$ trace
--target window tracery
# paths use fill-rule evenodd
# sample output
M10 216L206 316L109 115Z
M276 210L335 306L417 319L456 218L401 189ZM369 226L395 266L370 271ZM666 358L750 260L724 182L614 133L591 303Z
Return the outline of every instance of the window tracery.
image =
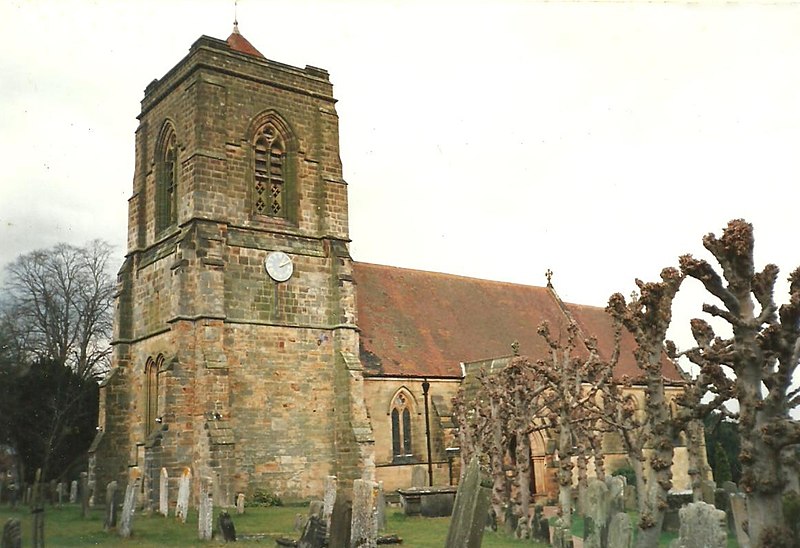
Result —
M276 126L271 122L266 122L258 132L255 144L254 191L254 213L275 217L287 217L287 197L285 165L286 153L285 140Z

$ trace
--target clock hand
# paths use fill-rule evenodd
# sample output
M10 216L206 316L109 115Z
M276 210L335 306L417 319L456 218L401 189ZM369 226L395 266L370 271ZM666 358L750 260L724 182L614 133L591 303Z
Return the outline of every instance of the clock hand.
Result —
M281 268L289 264L290 264L291 260L290 259L286 259L286 260L278 265L279 267L280 268Z

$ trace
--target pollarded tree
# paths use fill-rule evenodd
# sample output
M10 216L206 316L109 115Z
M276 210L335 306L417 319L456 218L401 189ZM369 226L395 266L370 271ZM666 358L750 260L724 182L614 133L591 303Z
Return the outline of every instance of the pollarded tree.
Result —
M800 389L792 389L792 380L800 359L800 267L789 275L789 301L780 307L775 304L774 291L778 275L778 266L767 264L762 271L756 272L753 258L754 240L752 225L742 220L729 221L720 238L711 233L703 238L703 245L714 257L722 270L722 276L706 261L686 254L679 259L684 274L700 281L708 292L721 301L722 306L703 304L703 311L728 323L732 331L732 338L717 337L709 325L707 337L717 349L728 348L726 355L700 349L696 356L730 370L735 377L734 390L739 406L739 425L741 441L740 461L742 466L741 487L748 493L748 527L751 540L758 546L777 546L783 521L781 498L785 479L781 454L785 448L800 443L800 421L790 418L790 411L800 405Z
M632 455L631 462L636 473L640 514L636 546L643 548L657 546L667 505L666 496L672 485L673 439L681 432L670 414L670 407L666 396L663 372L663 359L666 335L672 316L672 302L684 278L675 268L665 268L661 273L662 282L646 283L636 279L640 294L627 303L622 295L618 293L611 296L607 309L617 323L623 325L633 336L636 342L634 356L638 367L642 373L641 381L644 385L645 399L644 420L637 418L628 401L614 401L613 391L608 399L608 405L623 410L618 414L628 419L619 423L623 436L633 437L625 428L625 422L636 425L640 430L637 441L633 442L638 453ZM647 482L642 465L644 456L643 449L646 444L650 450L648 463L651 474Z

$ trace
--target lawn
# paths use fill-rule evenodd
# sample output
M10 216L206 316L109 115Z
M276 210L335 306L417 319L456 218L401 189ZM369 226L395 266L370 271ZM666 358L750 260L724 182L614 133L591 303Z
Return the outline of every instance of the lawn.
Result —
M100 510L93 511L88 519L81 519L79 505L67 505L60 509L49 507L45 508L45 534L46 546L53 548L83 547L87 546L153 548L182 547L201 547L209 544L197 540L197 512L192 510L186 524L182 524L172 517L135 515L134 522L134 536L129 539L121 539L114 533L103 532L103 516ZM245 515L233 515L237 535L259 535L259 539L241 541L236 543L274 546L274 539L280 536L298 539L299 533L293 530L296 513L306 515L307 507L247 508ZM399 509L389 509L386 534L396 534L404 540L402 546L417 548L440 548L445 544L450 518L426 518L405 516ZM31 524L29 508L19 507L13 511L5 505L0 509L0 521L4 522L11 517L21 518L22 524L23 546L29 545L31 538ZM543 547L547 545L509 539L499 532L486 531L482 546L488 548L516 547L522 545Z

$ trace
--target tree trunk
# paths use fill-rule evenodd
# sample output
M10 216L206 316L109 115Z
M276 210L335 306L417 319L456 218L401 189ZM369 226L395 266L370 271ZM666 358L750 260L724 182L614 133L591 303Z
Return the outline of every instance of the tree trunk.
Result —
M529 522L530 510L530 476L531 472L530 441L527 434L523 429L517 432L516 456L517 480L517 490L519 507L518 518L526 524Z
M696 419L692 419L687 424L685 430L687 441L686 445L687 449L689 472L691 479L691 486L693 494L693 501L698 502L703 500L702 493L702 482L707 478L706 455L703 437L703 431L702 422Z
M569 417L564 412L560 418L561 422L559 426L559 444L558 448L559 456L559 469L558 473L559 493L559 505L561 509L565 527L571 528L572 500L572 472L573 464L571 459L572 453L572 439L571 430L569 426Z
M493 484L491 504L495 511L497 516L504 516L503 505L506 500L507 481L503 465L504 448L502 441L502 427L500 415L499 404L492 401L491 408L491 425L492 439L491 466L493 478Z
M578 502L576 506L576 510L579 515L584 516L586 511L585 507L586 497L586 493L588 485L588 460L586 455L585 446L579 443L578 447L577 464Z

